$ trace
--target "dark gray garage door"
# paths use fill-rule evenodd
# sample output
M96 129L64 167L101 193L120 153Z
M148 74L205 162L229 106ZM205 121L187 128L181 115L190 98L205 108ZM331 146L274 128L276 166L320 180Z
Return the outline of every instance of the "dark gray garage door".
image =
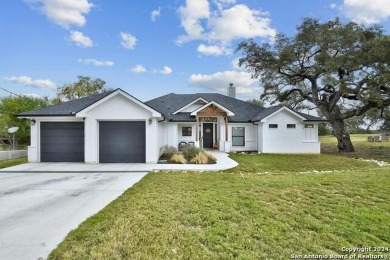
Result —
M84 162L84 122L41 122L41 162Z
M145 163L145 121L121 121L117 122L109 121L101 121L99 124L99 159L100 163Z

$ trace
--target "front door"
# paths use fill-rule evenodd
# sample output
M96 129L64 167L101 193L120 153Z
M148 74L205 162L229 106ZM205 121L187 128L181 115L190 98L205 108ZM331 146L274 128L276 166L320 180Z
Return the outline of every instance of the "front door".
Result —
M213 148L213 123L203 123L203 148Z

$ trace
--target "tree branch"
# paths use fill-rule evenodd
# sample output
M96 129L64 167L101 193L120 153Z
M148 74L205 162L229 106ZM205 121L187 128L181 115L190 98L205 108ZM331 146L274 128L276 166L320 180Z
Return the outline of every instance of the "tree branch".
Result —
M304 100L307 100L308 101L313 103L314 102L312 97L310 97L311 93L309 93L305 94L301 89L293 89L289 91L284 93L283 96L284 99L286 99L292 94L295 92L298 92L302 98L303 100L299 101L298 103Z
M341 118L344 119L350 118L355 116L359 116L365 113L369 110L373 108L384 108L388 106L390 106L390 99L386 99L380 104L379 104L375 102L369 102L363 106L343 113Z

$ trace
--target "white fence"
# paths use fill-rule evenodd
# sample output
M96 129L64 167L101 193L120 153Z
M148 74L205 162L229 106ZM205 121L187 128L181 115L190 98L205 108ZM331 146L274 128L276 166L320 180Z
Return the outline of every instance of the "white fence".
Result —
M27 150L16 150L12 151L0 151L0 161L5 160L13 159L23 157L27 157Z

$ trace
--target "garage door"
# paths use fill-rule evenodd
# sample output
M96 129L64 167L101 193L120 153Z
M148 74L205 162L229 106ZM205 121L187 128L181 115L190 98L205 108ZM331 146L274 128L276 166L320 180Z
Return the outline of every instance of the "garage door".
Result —
M41 122L41 162L84 162L84 122Z
M145 121L122 121L118 122L108 121L101 121L99 124L99 159L100 163L145 163Z

